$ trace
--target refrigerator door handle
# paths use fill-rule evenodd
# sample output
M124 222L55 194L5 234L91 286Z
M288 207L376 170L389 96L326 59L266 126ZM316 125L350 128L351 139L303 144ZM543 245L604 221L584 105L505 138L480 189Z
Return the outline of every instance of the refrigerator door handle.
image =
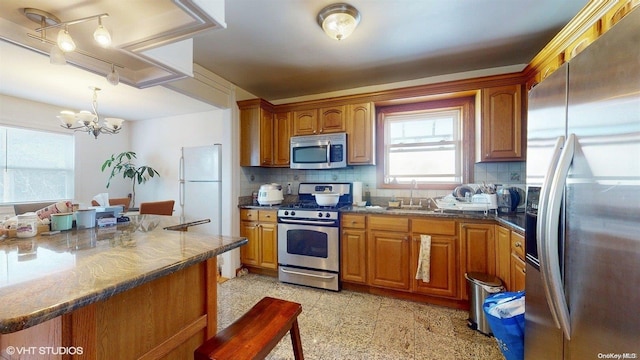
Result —
M559 240L558 230L560 222L560 213L564 189L567 181L567 176L573 160L576 139L574 134L570 134L566 142L558 163L558 167L551 184L551 190L549 194L549 208L547 213L546 244L545 252L548 260L549 280L549 284L553 305L556 309L560 326L565 335L566 339L570 341L571 327L569 315L569 311L563 286L558 252Z
M541 190L540 188L538 214L536 228L537 237L536 242L538 250L540 267L540 271L543 287L552 317L557 328L561 328L556 309L552 303L552 294L550 289L549 262L546 251L547 245L546 229L548 228L547 223L547 215L549 211L549 196L551 188L552 179L554 178L565 140L565 136L561 136L556 139L550 163L544 178Z

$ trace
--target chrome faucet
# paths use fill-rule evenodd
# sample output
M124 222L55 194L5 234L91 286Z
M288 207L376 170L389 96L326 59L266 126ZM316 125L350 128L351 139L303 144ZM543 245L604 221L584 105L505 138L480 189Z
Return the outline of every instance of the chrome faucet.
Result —
M411 182L412 185L410 191L410 201L409 206L413 206L413 190L416 189L417 189L417 182L414 178Z

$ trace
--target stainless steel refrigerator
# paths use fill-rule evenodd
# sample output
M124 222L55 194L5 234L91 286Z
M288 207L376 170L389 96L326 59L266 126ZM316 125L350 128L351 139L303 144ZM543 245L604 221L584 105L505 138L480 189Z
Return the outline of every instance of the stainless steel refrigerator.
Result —
M528 118L526 239L525 359L575 359L640 358L640 10L635 10L577 56L530 91Z
M180 162L180 192L179 201L181 209L181 217L183 222L205 219L210 219L211 223L190 227L188 231L201 232L220 236L221 229L221 144L216 144L211 146L183 147Z

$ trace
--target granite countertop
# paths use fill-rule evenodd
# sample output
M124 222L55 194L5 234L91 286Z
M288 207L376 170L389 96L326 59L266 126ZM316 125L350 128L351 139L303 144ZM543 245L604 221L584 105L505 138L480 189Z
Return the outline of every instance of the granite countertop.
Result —
M494 211L489 211L486 215L480 211L449 211L414 209L388 209L387 207L377 206L357 207L359 206L351 206L349 207L340 209L340 212L347 213L377 214L390 215L415 216L426 216L442 218L478 220L493 220L518 232L524 233L525 221L524 213L508 214L510 215L498 214ZM268 206L254 205L239 205L240 209L278 210L279 205Z
M0 239L0 304L0 334L12 333L38 324L92 303L104 300L114 295L201 262L247 243L247 239L243 237L213 236L190 232L163 230L164 227L180 224L180 217L151 215L146 218L160 222L154 230L147 232L137 231L129 233L130 225L124 224L113 227L64 231L56 235L21 238Z

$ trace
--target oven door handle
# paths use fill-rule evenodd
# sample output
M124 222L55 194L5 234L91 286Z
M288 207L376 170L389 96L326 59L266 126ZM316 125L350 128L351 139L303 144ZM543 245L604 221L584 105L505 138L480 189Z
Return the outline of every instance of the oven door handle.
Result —
M305 276L319 278L327 280L332 279L336 276L334 275L320 275L305 273L287 270L285 268L281 268L280 270L285 273L290 274Z
M332 220L316 220L310 221L306 220L288 219L281 219L282 224L283 223L301 224L312 225L334 225L336 222Z

